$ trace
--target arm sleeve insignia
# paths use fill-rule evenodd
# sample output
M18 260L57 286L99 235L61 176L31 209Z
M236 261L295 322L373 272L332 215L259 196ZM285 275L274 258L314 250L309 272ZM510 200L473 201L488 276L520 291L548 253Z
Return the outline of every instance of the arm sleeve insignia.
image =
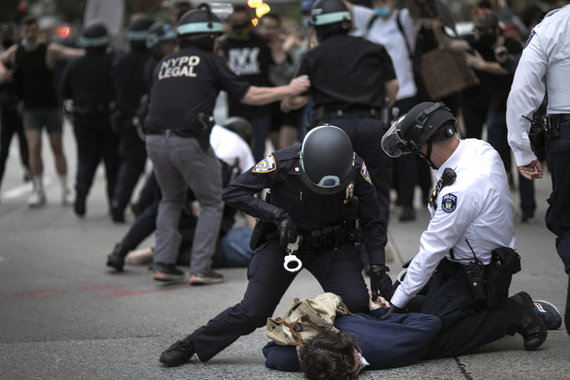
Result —
M364 162L362 164L361 170L360 172L362 176L366 181L372 185L372 182L367 168Z
M259 162L253 167L252 172L257 173L267 173L276 170L276 162L274 156L271 154L269 155Z

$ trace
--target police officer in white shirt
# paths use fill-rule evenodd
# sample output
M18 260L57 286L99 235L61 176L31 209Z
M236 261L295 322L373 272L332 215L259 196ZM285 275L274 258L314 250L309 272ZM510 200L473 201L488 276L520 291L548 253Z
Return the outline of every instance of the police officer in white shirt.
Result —
M508 141L513 151L520 173L528 179L541 178L543 174L542 166L532 150L528 136L530 124L526 118L532 117L533 112L538 109L546 94L548 94L547 119L547 152L552 181L552 193L549 199L549 208L546 215L546 226L557 235L556 248L565 266L565 272L570 275L570 200L570 79L570 67L568 63L570 56L570 6L567 5L549 13L540 24L533 29L526 44L521 58L517 67L507 104ZM570 335L570 279L569 279L565 318L566 329Z
M456 119L443 103L424 102L416 106L394 123L382 139L382 147L389 156L394 157L408 153L416 153L425 159L437 172L438 181L430 199L431 222L420 238L420 250L409 265L405 278L396 290L391 300L393 312L402 312L409 301L428 285L421 311L425 313L437 315L442 319L442 331L460 337L465 347L453 347L453 344L434 348L438 356L467 352L509 334L519 333L523 336L525 349L536 350L546 339L547 334L542 320L534 313L533 302L527 293L521 292L507 299L508 288L501 306L489 309L486 295L477 290L486 288L469 285L475 283L483 283L483 277L491 258L491 251L501 247L507 250L515 247L513 222L514 208L511 198L504 166L497 152L486 142L475 139L460 140L456 138Z

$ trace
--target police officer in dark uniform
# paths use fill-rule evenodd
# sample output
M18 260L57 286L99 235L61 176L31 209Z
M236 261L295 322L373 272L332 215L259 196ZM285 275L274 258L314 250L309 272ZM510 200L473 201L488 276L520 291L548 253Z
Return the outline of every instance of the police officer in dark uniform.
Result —
M148 30L154 22L149 16L142 16L131 22L127 36L131 48L128 53L118 58L114 66L113 76L117 95L118 122L120 135L119 144L119 153L121 160L117 182L114 192L111 208L111 215L114 222L121 223L125 221L124 211L130 200L138 180L144 170L147 156L144 142L137 133L137 129L133 124L133 117L142 96L146 93L144 79L144 68L149 55L146 45L146 39L148 35Z
M383 46L358 38L347 35L351 25L351 14L341 0L319 0L313 6L310 22L315 29L320 45L306 54L301 64L298 75L308 75L311 81L310 93L314 98L314 121L318 123L327 122L337 126L347 133L357 154L362 157L369 167L371 177L380 203L382 227L381 237L383 250L387 240L386 232L389 213L389 191L392 173L392 161L380 148L380 139L385 127L381 121L382 112L393 104L398 89L398 85L391 59ZM290 101L291 108L297 108L305 104L309 97L299 98ZM384 98L389 98L387 105Z
M173 27L166 22L158 21L153 24L149 30L146 41L146 45L149 50L149 58L146 63L144 71L145 73L145 85L147 89L147 93L150 93L150 89L152 85L154 69L160 60L166 55L172 52L176 46L176 33Z
M106 27L103 23L97 22L86 27L79 36L78 44L86 50L86 55L76 59L69 64L64 73L61 86L63 99L73 99L73 117L74 131L77 144L78 164L75 187L76 195L74 210L77 216L82 217L86 214L86 199L93 182L96 170L101 160L104 162L107 180L107 194L110 205L116 183L119 160L117 151L118 145L118 136L111 124L111 111L115 96L112 74L113 55L107 51L109 39Z
M154 279L161 281L179 281L184 279L184 273L175 267L176 260L181 239L178 229L178 220L185 198L187 186L191 188L200 204L200 213L191 255L190 285L211 284L223 281L222 276L210 270L223 210L220 166L209 143L209 136L213 120L212 115L217 95L223 89L246 104L263 105L306 91L309 84L307 77L294 79L289 85L272 88L252 86L229 69L223 58L213 53L218 37L223 31L221 22L211 11L209 5L204 3L197 9L189 12L180 19L177 28L180 50L170 54L160 61L155 71L150 100L149 112L145 121L146 145L163 196L160 205L157 219L156 250L154 257Z
M366 246L372 264L383 266L385 261L382 240L379 206L365 163L353 151L349 137L338 127L326 125L314 129L308 133L302 145L298 144L273 152L249 171L242 174L224 190L223 198L226 203L259 219L253 234L251 243L255 253L248 270L248 287L241 302L225 310L186 338L174 344L161 355L160 360L166 366L182 365L196 353L201 361L207 361L242 335L247 335L266 323L297 274L296 270L302 265L313 274L325 291L338 294L353 313L368 311L368 292L361 272L362 268L357 245L360 241L358 223L362 229L362 240ZM391 280L384 271L381 276L372 276L371 283L373 296L391 294ZM268 187L271 193L269 202L253 196Z

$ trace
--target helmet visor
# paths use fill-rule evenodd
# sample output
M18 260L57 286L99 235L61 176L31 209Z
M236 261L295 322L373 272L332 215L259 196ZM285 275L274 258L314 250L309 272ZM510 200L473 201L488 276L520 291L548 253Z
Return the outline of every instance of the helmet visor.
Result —
M390 157L395 158L399 157L403 154L410 153L409 149L406 148L407 142L401 138L401 132L400 125L406 115L402 115L399 119L395 121L382 138L381 143L382 148L386 154Z

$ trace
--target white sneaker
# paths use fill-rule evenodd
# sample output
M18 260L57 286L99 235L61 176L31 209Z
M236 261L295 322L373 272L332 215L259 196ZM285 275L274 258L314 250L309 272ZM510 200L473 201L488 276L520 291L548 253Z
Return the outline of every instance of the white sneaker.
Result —
M73 193L70 190L66 189L63 194L62 199L62 205L64 206L68 206L73 205L75 201L75 197Z
M45 205L46 203L46 198L44 193L40 191L34 191L30 197L28 199L28 204L29 208L39 208Z

